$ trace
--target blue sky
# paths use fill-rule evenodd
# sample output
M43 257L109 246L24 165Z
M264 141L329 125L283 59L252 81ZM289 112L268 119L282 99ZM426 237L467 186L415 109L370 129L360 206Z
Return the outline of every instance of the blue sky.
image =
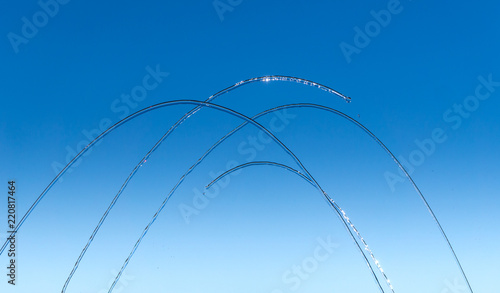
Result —
M349 105L333 95L302 85L282 82L254 83L218 98L215 102L250 116L273 107L293 103L316 103L342 111L366 125L404 163L440 220L463 265L475 292L496 292L500 258L494 252L499 239L496 226L499 221L498 175L500 119L498 114L500 95L498 3L483 0L477 3L417 1L364 1L353 3L334 1L202 1L197 3L177 1L109 2L85 1L21 1L5 4L0 22L3 36L0 43L3 100L0 110L0 177L5 182L15 178L18 192L17 217L21 217L62 166L93 137L128 114L161 102L181 99L204 100L214 93L241 80L264 75L290 75L308 79L331 87L352 98ZM257 160L271 160L299 168L275 143L267 142L255 127L247 126L208 157L177 190L137 251L116 291L125 292L153 291L204 292L325 292L334 288L351 292L380 292L341 222L313 187L285 170L262 166L248 168L225 179L209 201L198 202L197 214L182 214L213 176L234 164ZM415 191L401 177L391 159L359 129L331 113L307 108L267 115L259 120L297 155L327 193L343 207L379 259L398 292L459 292L464 283L441 236ZM18 233L18 286L10 286L2 271L1 292L51 292L59 290L100 217L134 166L175 121L193 106L163 107L137 118L109 135L49 192ZM143 229L179 177L218 139L242 122L235 117L205 108L182 125L143 166L127 187L87 253L67 292L100 292L107 288ZM318 249L327 255L306 278L290 273L292 266L309 262ZM8 218L5 198L0 217ZM3 268L10 260L4 253L0 259ZM330 240L335 243L335 248L321 246ZM3 220L1 239L6 239Z

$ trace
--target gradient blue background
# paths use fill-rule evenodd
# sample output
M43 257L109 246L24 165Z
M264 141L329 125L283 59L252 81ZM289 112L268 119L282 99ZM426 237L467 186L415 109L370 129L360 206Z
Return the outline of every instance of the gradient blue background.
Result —
M456 250L475 292L498 292L499 258L497 251L500 202L497 165L500 161L500 89L496 90L455 130L442 114L474 93L480 75L500 82L499 4L493 1L467 2L400 1L401 11L348 63L339 46L343 41L352 45L356 27L364 28L373 18L369 11L387 9L388 1L366 1L351 3L336 1L243 1L224 14L222 22L211 1L187 2L178 1L106 2L73 0L59 8L59 12L15 53L7 37L9 31L21 35L22 17L30 18L41 8L35 0L4 3L2 11L1 71L2 105L0 115L0 177L4 183L14 178L18 185L18 216L24 212L55 175L53 162L66 163L69 148L75 150L86 137L81 131L97 129L103 118L117 123L124 112L113 110L113 102L142 83L148 66L170 74L131 111L169 100L184 99L203 100L222 88L251 77L276 74L300 76L332 87L353 98L349 105L316 89L283 83L253 84L216 101L251 116L272 106L296 102L314 102L334 107L360 120L398 156L408 157L417 147L414 141L430 138L434 128L442 128L448 136L412 175L435 211ZM338 220L311 187L282 171L263 168L245 170L228 185L211 204L187 224L178 211L179 204L192 204L193 188L201 189L210 180L209 171L223 171L228 160L246 161L236 147L257 130L248 128L211 157L185 184L168 205L129 267L129 282L121 285L122 292L160 291L199 292L291 290L281 279L283 272L312 254L317 244L316 238L331 235L339 244L339 252L333 255L298 289L302 292L331 292L332 285L339 290L377 290ZM456 278L455 266L423 206L407 183L398 184L393 194L382 177L385 171L397 172L390 160L363 134L341 120L310 110L295 110L296 119L279 135L304 161L327 191L337 195L383 263L397 276L390 279L407 293L411 287L419 292L444 292L447 281ZM19 287L8 286L2 269L1 292L57 292L103 210L141 156L190 106L162 109L141 118L109 137L51 192L19 233ZM79 271L69 292L99 292L106 287L165 193L189 165L217 139L241 121L213 111L203 111L196 120L187 122L128 188ZM271 143L257 159L273 159L292 165L292 161ZM403 259L414 249L415 254L405 264L419 271L429 270L418 283L405 273ZM388 238L406 228L415 247ZM448 270L434 280L427 278L442 266ZM6 208L0 208L1 219L6 219ZM1 267L9 260L2 254Z

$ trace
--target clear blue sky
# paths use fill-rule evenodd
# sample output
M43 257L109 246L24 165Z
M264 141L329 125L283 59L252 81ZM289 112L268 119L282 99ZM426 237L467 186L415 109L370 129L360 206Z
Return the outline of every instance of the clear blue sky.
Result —
M336 1L152 1L29 1L4 3L0 26L2 106L0 110L0 175L4 188L0 208L1 243L5 240L7 220L7 180L17 180L17 218L21 217L62 166L93 137L128 114L159 102L182 99L202 100L221 89L248 78L276 74L306 78L331 87L353 98L349 105L333 95L302 85L279 82L250 84L214 101L249 116L279 105L304 102L320 104L342 111L363 123L386 144L397 157L402 158L445 229L476 292L497 292L500 256L497 252L500 201L497 165L500 161L500 81L499 4L493 1L436 3L432 1L359 1L353 4ZM286 170L262 166L245 169L221 183L215 197L195 206L193 201L215 173L225 171L230 161L271 160L299 168L275 143L267 143L255 127L248 126L213 153L178 189L137 251L115 292L301 292L379 292L362 259L339 220L314 188ZM374 252L398 292L460 292L464 282L435 224L409 183L399 181L401 177L391 159L359 129L332 114L311 109L291 109L284 113L265 116L258 121L272 130L299 157L321 185L345 209ZM123 126L107 137L49 192L18 233L16 287L7 284L7 254L0 255L0 292L59 292L95 225L128 174L165 131L193 106L174 106L151 112ZM242 121L207 108L194 116L163 144L131 181L91 246L67 292L100 292L106 290L144 227L175 182L207 148ZM196 208L196 214L185 215L186 207ZM307 272L297 273L293 268L297 265Z

